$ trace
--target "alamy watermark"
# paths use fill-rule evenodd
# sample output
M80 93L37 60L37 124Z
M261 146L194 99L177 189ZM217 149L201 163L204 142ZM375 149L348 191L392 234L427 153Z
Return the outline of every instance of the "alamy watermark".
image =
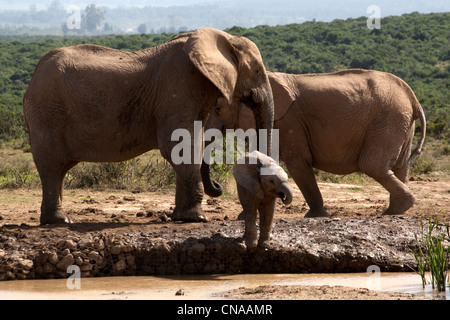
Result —
M369 290L381 290L381 270L379 266L375 265L370 265L367 269L367 273L371 274L367 280L366 281L366 285Z
M77 290L81 289L81 270L79 266L75 265L71 265L67 268L66 273L70 274L70 275L67 280L66 284L68 289L71 290Z
M381 10L379 6L375 5L371 5L367 8L366 13L368 14L372 14L368 17L367 22L367 28L372 30L373 29L381 29Z
M80 7L76 5L70 5L67 9L66 11L69 16L66 21L66 25L68 30L77 30L81 29L81 24L82 20L81 11Z

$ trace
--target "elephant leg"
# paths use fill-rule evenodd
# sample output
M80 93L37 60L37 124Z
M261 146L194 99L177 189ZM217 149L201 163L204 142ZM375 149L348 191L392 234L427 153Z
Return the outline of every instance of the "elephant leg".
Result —
M407 186L401 181L397 178L393 171L390 170L383 175L379 176L372 176L375 180L381 184L390 194L390 201L389 206L383 215L396 215L401 214L408 210L415 202L415 198Z
M49 163L48 159L43 162L38 159L37 162L35 156L35 162L41 179L43 196L41 207L40 223L43 225L48 224L71 223L71 221L67 215L62 211L62 202L63 182L65 175L69 169L73 167L78 162L68 162L56 164Z
M305 163L304 163L302 159L299 161L295 161L285 160L286 165L292 177L302 193L310 209L305 216L306 218L315 217L327 217L328 214L324 207L323 199L316 180L312 167Z
M176 184L175 207L172 217L172 220L176 221L193 222L207 222L208 220L202 209L201 204L203 196L202 184L200 174L200 165L190 164L182 164L174 166L176 174Z
M395 175L402 183L406 184L407 180L408 180L410 160L409 161L411 147L413 138L414 136L414 127L413 125L410 131L409 136L409 137L405 142L403 146L398 160L396 165L393 167L393 171Z
M245 227L244 238L246 246L250 248L253 248L257 246L257 230L256 223L257 213L256 209L251 211L247 211L245 217Z
M408 165L406 160L400 165L391 170L390 163L392 163L388 156L390 154L396 154L394 149L391 153L390 151L385 149L386 154L385 161L360 161L360 170L374 179L382 185L390 194L390 201L389 206L383 215L393 215L402 214L415 204L415 198L405 183L408 175ZM366 159L366 160L370 158L370 154Z
M245 225L244 240L247 247L252 248L257 247L257 231L256 222L257 216L258 200L245 188L237 183L238 196L243 209L241 214L243 217Z
M409 150L411 142L392 141L392 137L388 135L373 138L367 146L362 150L359 164L360 170L380 183L390 194L390 200L389 205L383 215L395 215L402 214L415 204L415 197L406 185L408 173L408 164ZM391 141L389 144L383 143L386 141ZM399 132L396 136L400 136Z
M259 210L260 214L260 233L258 245L261 247L268 247L270 239L270 234L272 230L272 226L276 202L276 198L274 198L269 201L265 202L263 206L260 206Z
M238 215L237 220L245 220L245 212L243 211Z

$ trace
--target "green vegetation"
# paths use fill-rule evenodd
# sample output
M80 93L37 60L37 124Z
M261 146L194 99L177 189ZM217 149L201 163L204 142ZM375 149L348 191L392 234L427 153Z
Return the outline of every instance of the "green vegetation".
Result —
M225 30L229 33L248 37L258 45L268 70L292 73L330 72L346 68L366 68L390 72L403 78L414 90L426 113L428 137L422 158L413 164L412 173L421 174L436 170L448 171L450 166L448 159L450 139L450 13L424 14L413 13L400 16L382 18L381 29L367 29L366 18L338 20L328 23L314 21L277 27L261 26L249 29L237 27ZM135 51L157 46L171 39L175 34L142 34L144 35L87 37L27 36L0 36L0 147L11 149L29 150L27 134L22 112L22 99L35 67L40 58L46 53L55 48L85 43L97 44L122 50ZM68 179L70 186L85 186L102 185L103 182L78 177L90 173L97 175L114 174L132 169L132 175L142 181L148 178L142 170L150 164L142 160L135 160L124 164L103 165L85 164L81 168L75 167ZM0 170L0 176L7 177L0 181L0 185L18 186L36 180L29 177L22 179L28 167L23 166L20 173L16 167L7 167L2 163ZM213 171L214 178L218 180L223 176L231 176L230 168L226 166L214 166ZM315 172L326 181L341 181L342 177ZM361 176L355 175L350 180L361 180Z
M425 235L423 221L421 221L421 229L422 227L420 238L415 234L416 245L413 249L413 253L419 269L416 272L421 276L423 289L427 283L426 271L430 272L432 288L441 291L445 291L447 279L450 283L450 277L448 277L449 265L450 249L449 247L445 248L443 244L446 240L450 242L450 226L448 222L444 228L437 219L433 220L430 218L428 222L428 231Z

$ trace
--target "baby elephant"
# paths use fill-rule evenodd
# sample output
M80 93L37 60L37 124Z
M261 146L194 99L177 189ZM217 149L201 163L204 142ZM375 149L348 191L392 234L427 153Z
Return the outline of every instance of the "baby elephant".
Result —
M235 164L233 173L237 184L238 195L242 206L245 217L245 232L244 237L247 247L266 246L269 244L269 237L272 227L275 205L277 197L281 198L284 204L290 204L292 201L293 194L288 182L288 177L284 170L270 157L257 151L254 151L245 157L245 164ZM259 244L257 241L257 230L256 226L257 210L260 214L260 231Z

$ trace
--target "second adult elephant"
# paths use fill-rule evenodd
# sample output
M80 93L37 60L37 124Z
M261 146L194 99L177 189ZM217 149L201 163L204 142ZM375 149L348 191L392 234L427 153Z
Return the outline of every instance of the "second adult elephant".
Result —
M347 174L355 172L362 172L378 181L390 194L390 203L384 214L402 214L414 204L415 198L406 185L409 168L410 158L415 154L420 154L425 138L426 122L423 110L410 87L403 81L392 74L375 71L353 69L327 74L317 74L295 75L269 72L269 78L273 92L275 108L275 116L274 129L279 129L279 147L280 157L285 163L290 174L300 189L310 209L306 217L328 216L313 172L313 168L336 174ZM239 105L230 105L220 99L216 109L211 115L206 127L224 128L249 127L254 126L254 119L246 107ZM421 137L417 148L411 153L411 146L415 129L414 123L417 118L421 120ZM207 194L213 195L214 185L204 178L205 190ZM209 177L209 166L202 164L203 177Z
M23 109L29 132L32 154L42 182L43 195L40 224L49 224L70 222L62 208L62 194L63 180L67 171L80 161L107 162L128 160L152 149L160 149L161 153L174 167L176 174L176 190L173 220L190 221L207 221L200 207L203 195L200 174L200 164L192 159L183 163L175 163L171 154L178 142L171 139L175 130L182 129L190 134L189 147L190 155L203 150L197 144L194 121L204 122L219 97L225 98L230 105L242 100L254 110L259 128L271 129L273 124L273 103L272 92L259 50L254 43L245 38L230 35L222 31L204 27L194 32L181 35L161 46L136 52L126 52L94 45L81 45L53 50L42 58L36 68L24 98Z

